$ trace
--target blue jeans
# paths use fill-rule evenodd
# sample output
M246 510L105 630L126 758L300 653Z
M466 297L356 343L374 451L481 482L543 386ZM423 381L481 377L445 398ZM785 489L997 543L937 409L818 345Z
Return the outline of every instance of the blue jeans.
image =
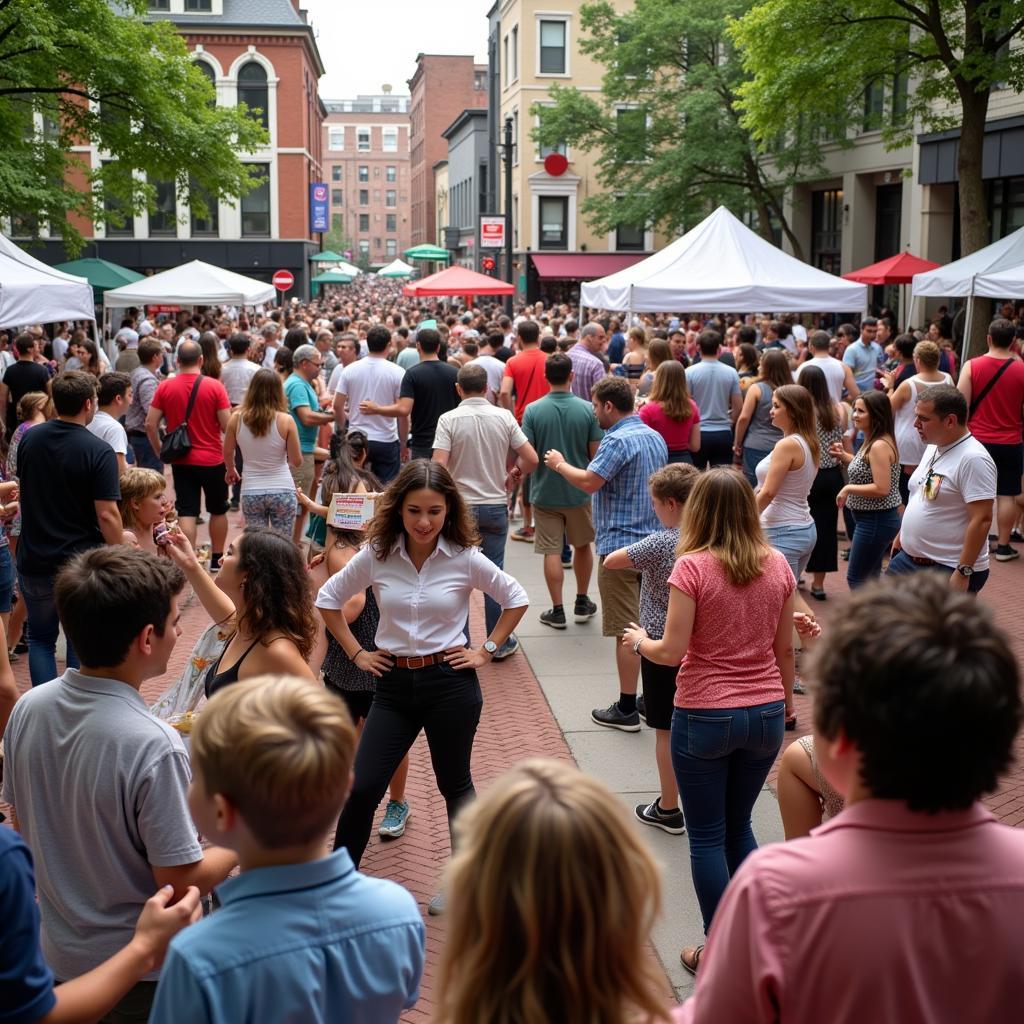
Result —
M955 571L955 567L937 564L921 565L915 562L901 549L890 561L887 568L886 576L899 576L921 571L930 571L940 573L948 578ZM989 578L990 570L974 571L969 580L968 592L976 594L981 590Z
M804 526L765 526L764 531L770 545L783 554L796 580L798 580L805 569L816 544L817 532L813 522Z
M757 482L755 470L759 462L772 452L769 450L761 450L744 446L743 451L743 471L744 475L753 488L757 489Z
M675 708L671 729L671 756L689 835L691 871L706 933L729 880L749 853L758 848L751 826L751 812L781 746L784 735L785 704L782 700L748 708L696 709Z
M13 563L8 543L4 543L0 549L0 613L6 614L11 611L15 579Z
M897 508L879 511L863 511L851 510L855 525L848 564L847 581L851 590L861 586L880 576L883 557L890 550L893 541L900 529L900 518Z
M508 507L503 501L501 504L469 506L474 517L481 540L481 552L499 569L503 569L508 529ZM502 611L501 606L490 596L484 594L485 624L488 637L495 627ZM469 638L469 622L467 618L466 634ZM510 636L508 644L513 640Z
M29 626L28 651L30 677L33 687L57 678L56 655L56 646L60 625L53 595L55 577L19 573L19 589L26 606L27 621ZM68 667L79 668L79 660L68 640L66 662Z
M397 476L401 468L400 441L384 442L368 440L367 445L368 459L370 467L376 476L385 484L389 482Z
M142 432L133 431L128 434L130 446L135 457L136 465L141 468L152 469L163 474L164 470L164 465L152 448L147 436Z

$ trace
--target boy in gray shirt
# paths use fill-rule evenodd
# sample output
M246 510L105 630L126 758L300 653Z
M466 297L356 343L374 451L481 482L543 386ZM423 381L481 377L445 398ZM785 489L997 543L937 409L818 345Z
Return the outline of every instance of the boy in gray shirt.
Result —
M686 369L686 380L692 398L700 412L701 441L699 451L694 453L694 464L702 470L710 466L732 465L733 426L741 411L742 397L737 371L721 362L718 356L722 341L718 332L708 329L701 332L698 341L701 359Z

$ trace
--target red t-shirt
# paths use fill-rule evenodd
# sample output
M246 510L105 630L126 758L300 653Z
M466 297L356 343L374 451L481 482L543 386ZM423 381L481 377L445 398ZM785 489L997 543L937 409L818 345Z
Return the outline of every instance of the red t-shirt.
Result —
M230 409L230 402L226 389L217 379L202 377L188 426L192 447L188 455L175 465L213 466L223 462L222 438L217 410ZM151 407L160 410L164 415L166 431L171 431L183 422L189 399L196 378L195 374L180 374L159 384L152 399Z
M762 575L743 587L731 583L717 557L708 550L680 556L667 583L695 600L695 616L688 648L677 676L676 707L701 709L751 707L784 699L784 688L772 648L782 609L795 588L795 579L782 553L772 549L765 560Z
M1022 409L1024 405L1024 363L1013 357L1010 366L1004 370L970 419L969 424L971 431L977 439L983 443L1016 445L1022 442ZM1005 361L987 354L969 360L971 379L972 402L976 402L985 387Z
M527 405L549 393L550 387L544 373L544 368L548 355L538 348L526 350L511 357L505 365L504 376L513 379L516 396L515 407L515 418L521 424Z
M692 413L691 417L680 421L670 419L665 413L660 402L649 401L639 409L639 416L645 424L659 433L664 439L670 452L689 450L689 438L692 427L700 422L699 409L691 397L690 402Z

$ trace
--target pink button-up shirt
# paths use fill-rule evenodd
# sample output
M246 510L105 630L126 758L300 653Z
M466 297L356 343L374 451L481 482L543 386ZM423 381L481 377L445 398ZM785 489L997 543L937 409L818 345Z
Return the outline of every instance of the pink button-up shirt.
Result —
M804 839L764 847L750 856L732 880L718 908L701 963L694 996L674 1013L676 1024L771 1022L802 1024L956 1024L1024 1020L1024 831L999 824L980 803L966 811L926 815L895 801L869 800L852 805Z

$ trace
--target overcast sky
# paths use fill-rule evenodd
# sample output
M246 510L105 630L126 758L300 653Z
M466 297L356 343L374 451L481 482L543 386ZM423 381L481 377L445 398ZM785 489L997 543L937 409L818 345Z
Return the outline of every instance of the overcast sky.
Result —
M420 53L473 55L481 64L486 61L487 12L492 4L487 0L444 0L440 3L429 3L422 0L372 0L356 3L351 0L301 0L314 29L326 73L320 81L320 94L325 99L344 99L360 94L378 94L384 82L390 84L396 94L408 94L407 81L415 72L415 57Z

